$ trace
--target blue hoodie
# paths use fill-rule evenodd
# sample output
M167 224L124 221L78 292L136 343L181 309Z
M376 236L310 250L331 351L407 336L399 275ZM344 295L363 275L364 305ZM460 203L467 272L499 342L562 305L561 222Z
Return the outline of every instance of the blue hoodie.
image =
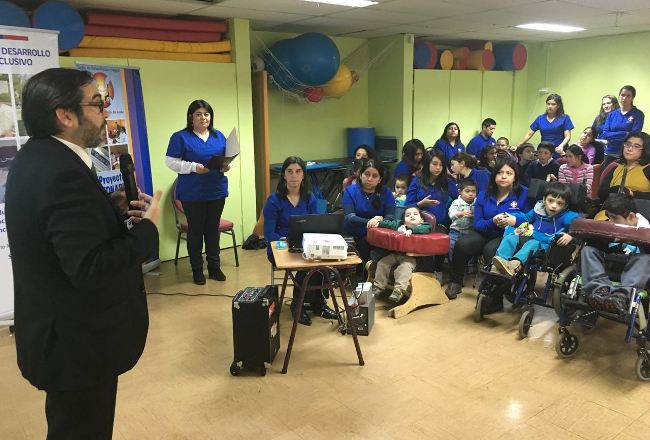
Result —
M534 208L527 213L519 212L512 213L515 217L518 225L527 222L533 225L533 231L532 236L535 240L548 245L554 237L559 234L567 231L572 221L581 216L576 212L566 209L553 216L549 216L546 211L543 200L537 202Z

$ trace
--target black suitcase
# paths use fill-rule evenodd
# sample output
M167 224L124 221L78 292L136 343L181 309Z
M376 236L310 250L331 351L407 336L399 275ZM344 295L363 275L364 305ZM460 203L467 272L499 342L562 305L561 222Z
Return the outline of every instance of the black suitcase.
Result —
M248 287L238 292L232 300L233 339L234 359L230 367L230 373L234 376L238 375L242 368L257 370L263 377L266 373L266 364L271 364L279 349L280 340L278 291L277 286L268 285L264 287Z

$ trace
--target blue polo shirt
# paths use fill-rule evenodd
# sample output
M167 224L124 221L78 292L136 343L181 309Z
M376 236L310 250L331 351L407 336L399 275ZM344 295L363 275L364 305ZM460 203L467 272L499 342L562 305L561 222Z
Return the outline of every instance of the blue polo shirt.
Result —
M441 138L436 141L433 148L439 151L443 154L444 158L445 164L448 168L450 165L450 161L453 156L458 153L465 152L466 149L464 144L462 142L458 141L453 145L450 144L447 139Z
M482 169L473 169L467 177L467 178L471 179L476 183L477 187L477 194L486 191L488 187L490 179L491 174L488 170Z
M480 133L471 139L467 146L467 153L471 154L480 159L481 152L488 146L496 145L496 140L492 137L486 137L481 133Z
M293 215L317 214L317 200L313 194L310 194L308 200L300 198L297 206L293 206L286 196L280 196L277 192L270 195L267 200L263 209L264 221L264 237L267 242L267 254L272 255L271 242L279 240L281 237L288 237L290 217Z
M528 211L530 208L527 198L527 188L520 185L520 195L518 196L512 192L503 200L498 204L495 196L487 193L488 192L479 193L476 199L474 209L474 229L488 239L499 237L503 235L504 229L499 228L494 224L493 219L497 214L508 213L513 215Z
M556 147L561 144L564 139L564 130L572 130L574 126L569 116L565 114L560 117L556 117L552 122L549 122L546 114L541 114L530 124L530 129L534 131L540 131L541 140L553 143ZM554 158L559 155L554 154Z
M396 177L401 176L407 176L410 178L413 174L414 170L409 163L404 160L401 160L395 167L393 171L394 176Z
M428 196L433 200L438 200L440 204L419 208L435 216L437 224L448 225L448 207L451 200L458 198L458 192L454 180L448 179L448 191L443 191L442 189L431 184L423 185L420 178L416 178L411 183L407 191L406 206L417 205L417 203Z
M344 228L347 234L357 237L363 237L367 235L367 221L376 216L381 216L385 218L393 218L395 209L395 200L391 190L384 186L379 193L374 193L368 194L363 191L362 185L349 185L344 191L343 200L343 206L345 215L344 222ZM377 199L376 208L372 203Z
M179 158L185 161L195 162L205 165L213 155L225 155L226 138L222 133L216 130L211 131L206 142L193 132L183 129L173 134L169 141L166 156ZM179 174L176 189L178 199L182 201L204 201L225 199L228 195L228 179L220 170L212 170L207 173L201 174L196 173L184 174Z
M637 108L633 106L625 115L621 114L621 108L611 111L608 115L601 129L601 137L609 142L605 147L605 154L615 156L619 156L622 152L623 141L628 134L633 131L642 131L644 123L644 113Z

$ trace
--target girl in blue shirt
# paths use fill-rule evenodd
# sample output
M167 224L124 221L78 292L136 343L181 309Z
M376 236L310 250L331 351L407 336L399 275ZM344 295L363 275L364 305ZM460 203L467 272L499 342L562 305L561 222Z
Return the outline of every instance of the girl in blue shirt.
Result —
M529 210L529 204L527 200L527 188L519 184L519 173L517 164L507 157L498 161L491 176L489 185L487 190L477 196L474 209L474 230L460 236L454 248L449 287L445 292L450 299L454 299L461 292L466 264L472 256L477 256L483 253L484 261L491 261L501 241L508 217L504 214ZM503 307L502 298L498 298L496 303L487 309L490 313L499 310Z
M270 262L275 265L270 242L279 240L288 236L290 217L294 215L317 214L317 202L309 187L309 182L306 178L306 165L300 157L290 156L283 162L277 187L275 192L269 196L263 209L264 223L264 236L267 243L267 256ZM317 291L307 291L305 297L309 302L314 313L328 319L336 319L336 313L328 307L325 300L326 296ZM293 291L292 312L295 314L300 293L300 288L307 271L299 271L294 275L295 281ZM303 306L299 322L304 325L311 325L311 319ZM315 275L310 278L310 285L322 285L322 276Z
M636 90L632 85L627 85L622 87L619 93L619 97L620 107L610 112L607 117L599 135L599 141L605 144L604 152L605 156L602 166L603 170L607 165L621 156L623 143L627 136L632 132L642 132L644 121L644 113L633 105L634 99L636 95Z
M203 271L203 263L202 250L204 241L209 278L224 282L226 278L220 267L220 251L218 227L228 193L228 180L224 173L230 170L230 165L218 170L210 170L206 165L214 155L224 155L226 142L224 135L213 127L214 113L210 104L203 100L195 100L188 106L186 127L171 136L166 153L166 163L169 168L178 173L176 188L176 198L181 201L188 224L187 247L195 284L204 285L206 281Z
M449 178L445 164L442 152L435 150L430 150L425 156L423 163L423 168L420 176L412 181L407 192L406 206L416 205L422 210L426 211L435 216L437 225L448 226L448 211L449 201L457 198L458 194L455 183Z
M477 194L487 190L490 179L490 172L483 169L479 169L477 160L471 155L467 153L458 153L451 158L451 162L450 169L456 181L467 178L473 180L477 186Z
M394 167L393 174L396 176L408 176L410 177L420 172L422 159L425 149L424 144L418 139L411 139L404 144L402 151L402 160Z
M365 262L370 260L371 247L366 240L367 230L378 226L380 221L387 218L394 218L395 200L391 190L384 185L385 176L385 169L381 164L371 159L366 161L361 168L358 184L345 187L343 198L343 205L345 217L344 226L346 233L354 237L356 247L361 259Z
M449 122L445 127L441 136L435 144L433 148L441 152L443 156L443 160L446 167L450 167L450 161L453 156L458 153L465 152L465 146L461 140L460 130L458 124L454 122Z
M553 143L556 148L554 158L559 157L563 152L571 137L571 131L574 126L569 116L565 114L561 96L557 94L550 94L546 100L546 113L538 116L531 124L529 130L520 143L521 144L528 142L535 132L539 130L541 135L541 140Z

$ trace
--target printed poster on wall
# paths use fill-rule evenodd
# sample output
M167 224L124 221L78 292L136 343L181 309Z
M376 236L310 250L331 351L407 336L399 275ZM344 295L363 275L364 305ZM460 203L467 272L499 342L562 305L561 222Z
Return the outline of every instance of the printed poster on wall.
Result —
M13 280L5 219L5 201L6 179L13 160L18 150L28 139L21 117L22 92L24 85L31 76L43 70L59 66L58 59L58 32L35 29L0 26L0 323L13 318L14 303L13 298Z

